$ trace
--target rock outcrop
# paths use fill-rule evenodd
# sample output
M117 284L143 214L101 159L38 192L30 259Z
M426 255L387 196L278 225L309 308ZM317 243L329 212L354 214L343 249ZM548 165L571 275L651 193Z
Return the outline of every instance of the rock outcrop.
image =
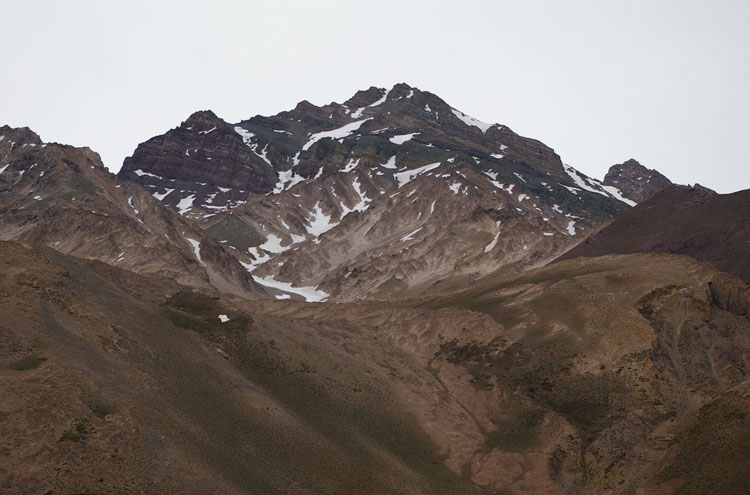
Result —
M637 161L633 159L629 159L623 163L611 166L604 178L603 184L614 187L620 190L623 196L637 203L643 202L661 190L673 185L669 179L655 170L646 168Z

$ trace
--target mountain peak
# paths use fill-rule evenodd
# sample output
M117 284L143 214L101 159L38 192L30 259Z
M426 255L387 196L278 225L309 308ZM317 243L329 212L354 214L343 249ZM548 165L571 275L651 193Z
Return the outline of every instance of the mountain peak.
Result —
M615 187L620 190L625 197L639 203L648 199L659 191L674 184L669 179L654 169L649 169L639 163L636 159L631 158L622 163L611 166L606 175L603 182L606 185Z
M202 110L192 113L181 125L182 128L199 132L208 130L219 125L228 125L225 121L219 117L211 110Z
M42 145L43 143L39 135L27 127L14 128L7 125L0 127L0 141L4 140L15 144L15 146L31 145L33 146Z

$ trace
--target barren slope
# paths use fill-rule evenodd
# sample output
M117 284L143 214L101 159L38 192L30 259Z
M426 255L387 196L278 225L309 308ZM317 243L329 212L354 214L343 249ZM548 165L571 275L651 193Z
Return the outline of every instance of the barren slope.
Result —
M626 213L564 255L559 259L570 259L580 256L592 257L615 253L660 252L688 255L700 260L711 262L720 269L750 282L750 189L722 196L701 187L676 186L662 191Z
M743 284L687 257L651 254L566 261L478 287L456 296L412 303L313 304L291 301L218 300L103 265L78 262L52 251L27 250L16 244L2 243L1 356L2 412L3 488L33 494L46 487L58 492L157 493L471 493L481 487L487 493L631 493L647 485L651 493L669 493L678 486L692 487L690 493L708 493L719 466L709 462L701 471L691 468L701 454L718 446L699 442L717 428L746 435L747 383L750 350L749 291ZM747 443L728 439L732 454L721 457L728 474L746 469ZM748 489L743 477L724 478L725 494ZM708 414L710 422L694 420Z

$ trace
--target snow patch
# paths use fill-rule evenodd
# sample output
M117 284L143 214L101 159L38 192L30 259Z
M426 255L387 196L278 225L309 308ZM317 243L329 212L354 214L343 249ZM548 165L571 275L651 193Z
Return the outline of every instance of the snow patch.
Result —
M163 180L163 178L159 176L146 172L142 171L141 169L138 169L133 172L140 177L141 176L147 176L152 177Z
M244 143L248 146L252 146L252 142L251 140L255 135L254 133L250 132L243 128L239 126L235 126L234 129L242 138Z
M591 184L592 180L589 179L576 170L572 167L566 164L563 164L566 172L573 180L579 188L598 194L608 197L609 195L605 192L601 190L595 189Z
M369 107L373 107L378 106L386 101L389 94L391 90L389 89L388 89L381 98L376 101L368 106Z
M195 198L195 193L185 198L182 198L176 206L178 208L180 216L186 213L192 208L193 202Z
M204 262L202 260L200 253L200 245L199 241L188 238L185 239L193 246L193 248L195 256L201 265L206 266Z
M240 262L247 271L251 272L261 265L265 263L271 259L270 255L263 253L262 255L255 246L248 248L248 253L252 255L254 259L248 264L241 261Z
M614 197L619 200L631 206L636 206L637 202L631 200L623 196L620 190L613 186L601 184L600 186L607 192Z
M330 294L311 286L305 287L293 287L291 283L282 282L274 280L272 276L268 276L263 278L253 276L253 279L258 283L267 287L273 288L302 296L308 302L323 302Z
M380 164L381 167L394 170L397 168L396 165L396 156L395 154L391 157L390 157L386 163Z
M393 143L393 144L400 145L412 139L415 135L419 134L419 132L415 132L417 133L413 133L393 136L394 137L389 138L389 141Z
M349 163L342 169L341 170L342 173L347 173L353 171L359 163L360 159L354 160L355 159L350 159Z
M173 189L165 188L166 192L162 194L156 193L158 192L153 193L153 197L160 201L161 201L173 191L175 190Z
M474 126L480 129L484 134L493 124L488 124L480 121L461 112L455 109L451 108L451 109L455 116L462 120L466 124L470 126Z
M218 319L219 319L221 323L225 323L229 321L230 319L227 315L223 314L219 314L221 315L218 315Z
M278 194L293 187L296 184L305 180L303 176L296 174L294 170L290 169L290 170L278 172L279 176L279 180L272 192L274 194Z
M302 150L305 151L309 149L313 144L322 139L328 138L337 139L343 139L359 129L362 124L372 119L371 117L363 120L353 122L333 130L316 133L311 135L307 143L303 146Z
M257 149L253 149L253 153L257 156L258 156L262 159L269 165L273 166L267 156L268 144L264 147L264 149L260 153L255 150Z
M575 223L576 223L573 219L571 222L570 220L566 228L569 235L573 236L576 234Z
M397 173L393 175L398 183L398 187L400 188L414 179L416 176L434 169L440 166L442 162L437 162L435 163L429 164L418 168Z
M501 233L502 232L497 232L493 238L493 239L489 244L485 246L484 251L486 253L490 252L496 245L498 240Z
M419 227L411 233L404 236L399 240L402 242L412 240L415 238L413 236L421 230L422 230L423 227Z
M365 194L361 190L361 186L357 178L353 181L352 185L355 191L360 198L360 201L351 208L351 209L342 204L342 218L348 214L354 211L362 212L369 208L369 204L371 200L367 198Z
M128 197L128 204L134 211L136 215L139 214L139 210L135 208L133 201L133 196L129 196L131 197Z
M331 217L323 212L318 201L313 208L313 211L310 218L306 219L309 225L305 227L308 233L316 237L318 237L331 229L337 225L337 222L331 222Z
M271 233L267 237L266 241L262 244L259 247L265 251L270 252L276 254L281 253L289 249L290 246L282 247L281 244L283 240L279 237Z

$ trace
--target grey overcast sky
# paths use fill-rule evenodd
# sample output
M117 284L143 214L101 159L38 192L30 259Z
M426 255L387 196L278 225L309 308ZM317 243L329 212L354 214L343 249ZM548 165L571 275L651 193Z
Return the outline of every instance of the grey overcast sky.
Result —
M633 157L680 183L700 183L724 193L750 187L750 1L633 0L557 1L257 1L80 1L0 0L3 49L0 82L0 125L29 126L45 140L90 147L101 154L106 166L115 171L139 143L178 125L195 110L210 109L229 122L291 109L303 98L319 105L348 99L356 90L404 82L439 95L454 107L481 120L506 124L518 133L535 138L554 148L565 162L600 180L609 166Z

